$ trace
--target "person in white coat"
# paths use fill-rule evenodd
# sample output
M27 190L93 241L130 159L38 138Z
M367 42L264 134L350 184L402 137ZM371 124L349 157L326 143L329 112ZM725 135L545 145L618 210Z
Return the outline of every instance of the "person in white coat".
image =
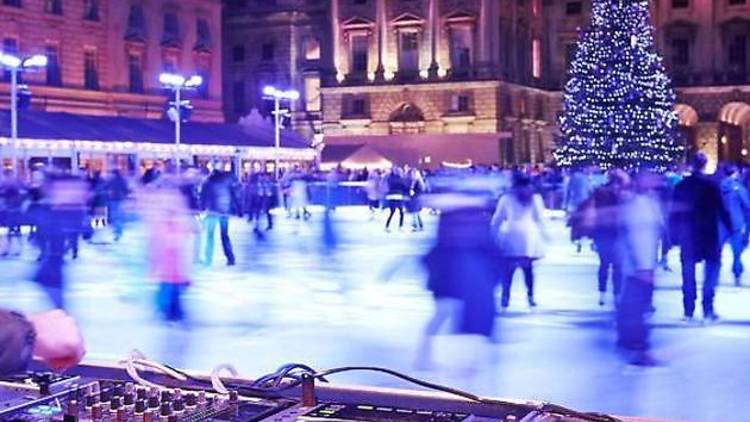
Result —
M502 296L502 306L505 310L509 305L511 286L514 273L517 268L522 268L527 289L527 298L529 306L535 307L533 262L544 256L544 243L545 233L543 200L539 194L535 193L530 178L522 173L514 176L513 186L507 194L502 196L498 202L492 221L492 228L495 234L503 257Z

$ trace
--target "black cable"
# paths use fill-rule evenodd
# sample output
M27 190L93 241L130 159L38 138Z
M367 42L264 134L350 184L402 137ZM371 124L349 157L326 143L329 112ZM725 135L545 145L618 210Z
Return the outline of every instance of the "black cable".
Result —
M391 369L371 366L354 366L333 368L319 372L304 364L286 364L274 373L259 378L256 382L263 379L263 384L271 380L275 380L272 388L262 387L254 383L250 386L229 384L229 386L239 391L249 391L253 394L270 395L281 398L281 393L302 385L302 378L297 378L286 384L281 384L286 377L295 369L300 369L315 379L327 382L325 377L339 373L357 371L366 371L384 373L425 388L450 394L482 404L508 406L518 406L518 403L486 398L458 389L415 378ZM536 410L549 413L553 413L568 417L574 417L593 422L623 422L619 419L605 414L590 412L581 412L558 405L544 402ZM192 380L206 384L206 380L194 377L180 370L164 365L168 368L174 370Z

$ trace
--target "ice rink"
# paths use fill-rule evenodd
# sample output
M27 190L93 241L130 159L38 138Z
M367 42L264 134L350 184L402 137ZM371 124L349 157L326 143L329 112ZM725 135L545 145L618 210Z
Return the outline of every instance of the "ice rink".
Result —
M435 365L429 368L414 368L417 341L432 310L431 296L424 288L424 275L418 259L431 244L436 217L425 213L427 231L413 234L408 228L385 234L382 215L372 220L365 208L341 208L333 216L338 241L335 248L324 246L321 235L322 219L318 211L309 223L279 217L275 228L261 242L244 220L232 220L231 229L238 266L226 267L218 243L213 267L196 266L186 301L190 318L185 325L167 325L157 318L154 307L155 285L146 277L143 236L137 224L127 227L124 239L115 244L108 229L97 231L92 243L82 243L80 258L67 264L69 310L79 321L86 337L89 361L117 361L135 347L152 359L207 372L220 363L232 363L243 376L253 378L272 371L285 362L302 362L319 369L357 364L387 366L422 378L492 396L551 401L582 410L679 420L743 422L750 419L742 405L750 393L750 288L731 286L731 275L723 272L716 305L722 321L712 325L686 325L679 321L682 314L679 268L675 252L671 257L674 272L658 272L653 321L654 356L663 363L654 369L628 366L616 350L611 298L606 306L600 308L596 288L596 260L587 243L580 254L569 242L562 220L550 221L551 242L546 257L537 264L537 309L531 311L526 304L523 282L516 280L509 312L498 316L496 337L490 345L476 339L445 335L436 339ZM22 256L0 259L0 306L32 312L50 308L43 291L31 281L37 251L28 243ZM406 385L389 377L362 373L337 376L334 382L393 386Z

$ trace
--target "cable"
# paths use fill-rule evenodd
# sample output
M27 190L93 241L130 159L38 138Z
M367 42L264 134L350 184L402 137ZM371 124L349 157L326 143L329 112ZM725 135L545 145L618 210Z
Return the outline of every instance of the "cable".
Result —
M425 388L450 394L475 402L488 405L518 406L518 403L486 398L458 389L437 384L410 376L391 369L371 366L354 366L333 368L319 372L306 365L293 363L281 366L276 372L262 376L253 382L250 386L230 384L227 386L241 392L247 391L252 394L268 396L281 397L283 392L302 385L301 375L306 374L320 381L327 382L326 377L340 373L356 371L366 371L383 373ZM623 422L619 419L605 414L590 412L581 412L551 403L544 402L537 406L535 410L544 413L552 413L568 417L573 417L592 422ZM174 368L167 366L171 370L179 373L196 382L206 383L206 381L192 376ZM284 380L290 381L283 385Z
M125 369L129 376L140 385L162 389L167 388L159 384L147 380L140 376L137 366L146 367L168 375L180 381L186 381L187 377L181 371L177 371L170 367L148 360L144 354L139 349L133 349L127 359L119 362L121 364L125 364Z
M228 364L221 364L213 369L211 375L211 383L215 391L221 394L229 394L229 391L224 384L220 376L221 371L228 371L232 377L238 377L238 372L232 365Z

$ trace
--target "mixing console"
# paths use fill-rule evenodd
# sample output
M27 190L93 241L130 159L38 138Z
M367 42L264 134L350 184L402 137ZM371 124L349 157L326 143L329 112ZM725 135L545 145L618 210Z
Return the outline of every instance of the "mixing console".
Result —
M605 416L592 418L569 414L542 412L539 403L498 401L478 402L446 395L412 391L341 387L303 383L282 393L266 394L265 390L255 388L250 380L232 379L229 389L219 388L225 395L204 387L212 385L208 377L192 376L180 380L144 370L138 378L143 385L136 383L122 368L105 366L87 366L73 371L73 375L67 376L36 372L0 380L0 422L196 422L213 421L266 422L478 422L618 421Z

